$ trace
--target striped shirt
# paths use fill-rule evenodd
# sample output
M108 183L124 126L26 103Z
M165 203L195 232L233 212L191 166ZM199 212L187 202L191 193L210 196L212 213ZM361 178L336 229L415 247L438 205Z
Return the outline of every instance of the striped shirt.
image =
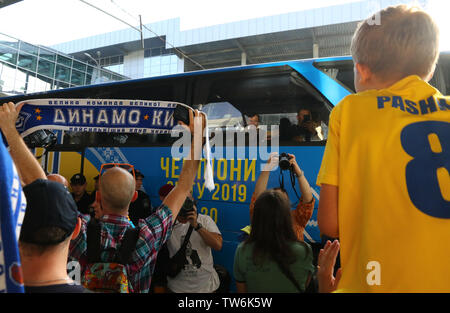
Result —
M166 205L161 205L154 213L145 219L140 219L137 226L139 230L139 237L136 244L136 248L132 255L131 262L126 267L130 291L137 293L148 293L151 282L151 277L155 267L158 252L162 245L167 241L171 234L172 228L172 214L170 209ZM111 262L112 253L104 250L108 249L116 249L120 248L123 237L128 228L133 227L126 216L108 214L101 217L101 259L105 262ZM71 241L69 253L69 259L79 261L81 268L82 275L87 265L87 226L90 219L90 215L80 215L82 222L80 234L77 238Z

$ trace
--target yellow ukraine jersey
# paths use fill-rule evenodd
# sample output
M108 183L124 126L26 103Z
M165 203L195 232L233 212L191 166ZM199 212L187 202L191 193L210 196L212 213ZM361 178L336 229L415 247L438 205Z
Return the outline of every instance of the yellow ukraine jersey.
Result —
M416 76L409 76L386 89L369 91L347 96L333 110L330 116L328 139L317 183L338 186L339 237L341 245L341 255L342 277L337 291L348 292L450 292L450 97L444 97L437 90Z

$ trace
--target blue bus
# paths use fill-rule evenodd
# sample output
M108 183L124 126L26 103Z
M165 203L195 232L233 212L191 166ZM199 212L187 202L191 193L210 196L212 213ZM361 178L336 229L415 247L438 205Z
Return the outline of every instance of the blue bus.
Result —
M55 98L126 99L170 101L183 103L207 113L212 136L216 130L238 130L247 127L249 117L258 114L260 125L279 126L281 121L295 125L299 107L310 109L312 118L320 128L322 136L314 140L302 141L279 138L279 153L285 152L294 154L313 190L313 194L316 199L316 209L305 230L304 237L317 253L321 245L321 238L317 223L317 210L320 188L315 184L326 142L328 120L330 111L344 97L354 92L353 77L353 63L351 57L332 57L319 59L310 59L207 70L165 76L131 80L57 90L2 98L2 103L9 101L17 102L30 99ZM102 163L117 162L132 164L145 175L142 189L150 195L153 206L159 205L158 189L165 183L175 184L178 180L182 165L182 160L171 157L171 146L176 139L167 134L91 133L54 131L57 141L44 154L37 139L46 137L36 136L35 140L27 140L41 158L44 168L50 173L59 173L68 178L79 172L84 173L88 181L88 191L93 190L94 178L98 173ZM240 239L241 229L250 224L249 205L261 167L267 161L259 156L249 159L250 150L256 148L247 142L233 141L230 146L246 149L245 158L236 158L233 150L231 159L225 152L221 158L213 158L215 189L211 192L205 189L203 182L203 166L201 166L193 187L193 195L197 200L199 212L210 216L217 224L223 236L223 249L214 253L214 262L224 266L232 273L234 253ZM450 53L441 53L438 66L431 83L445 95L450 94ZM298 183L291 185L288 174L282 171L271 172L268 188L278 187L283 179L293 207L297 204ZM221 142L215 141L215 149L230 147L229 137L223 137ZM268 145L256 149L267 149Z

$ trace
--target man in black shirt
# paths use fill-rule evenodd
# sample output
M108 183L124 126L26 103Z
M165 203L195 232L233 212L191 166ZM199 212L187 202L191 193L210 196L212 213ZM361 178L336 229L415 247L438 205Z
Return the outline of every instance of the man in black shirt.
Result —
M87 184L85 176L81 173L76 173L78 174L73 175L70 180L70 184L72 189L72 196L76 203L79 212L83 214L90 214L90 205L95 201L95 195L93 197L86 192L86 188Z
M150 198L144 191L140 190L142 186L143 180L145 176L139 170L135 170L136 190L138 194L136 201L132 202L129 207L129 217L133 224L137 226L139 219L144 219L153 213L153 210Z
M67 274L67 263L70 240L78 235L81 225L81 221L78 217L77 207L71 195L61 183L47 180L46 175L38 161L28 148L15 127L21 106L16 107L14 103L10 102L0 107L0 128L10 147L11 156L24 185L23 190L27 201L27 205L22 224L20 228L19 243L20 264L24 286L26 291L44 292L50 289L55 292L85 292L84 288L69 278ZM19 275L20 270L13 270L11 266L9 270Z
M62 184L44 179L38 179L24 187L24 191L27 201L27 206L19 238L19 248L23 273L25 293L80 293L87 292L85 288L68 277L67 270L68 247L71 239L76 237L80 230L81 223L79 219L76 205L72 197Z

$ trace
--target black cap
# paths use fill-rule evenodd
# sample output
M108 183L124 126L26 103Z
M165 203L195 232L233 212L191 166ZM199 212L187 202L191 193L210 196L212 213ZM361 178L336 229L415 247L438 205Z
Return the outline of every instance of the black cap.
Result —
M84 185L86 183L86 179L84 175L82 173L78 173L74 175L73 175L71 179L70 178L70 183L74 185Z
M27 202L27 206L20 234L20 241L42 245L59 243L65 240L68 236L72 234L77 223L78 213L77 206L72 196L69 192L62 184L44 179L39 179L24 187L23 189ZM50 242L44 242L36 240L36 233L41 229L47 227L56 227L66 231L66 235L56 241Z
M135 172L135 176L136 178L140 177L145 178L145 177L141 171L135 169L134 172Z

